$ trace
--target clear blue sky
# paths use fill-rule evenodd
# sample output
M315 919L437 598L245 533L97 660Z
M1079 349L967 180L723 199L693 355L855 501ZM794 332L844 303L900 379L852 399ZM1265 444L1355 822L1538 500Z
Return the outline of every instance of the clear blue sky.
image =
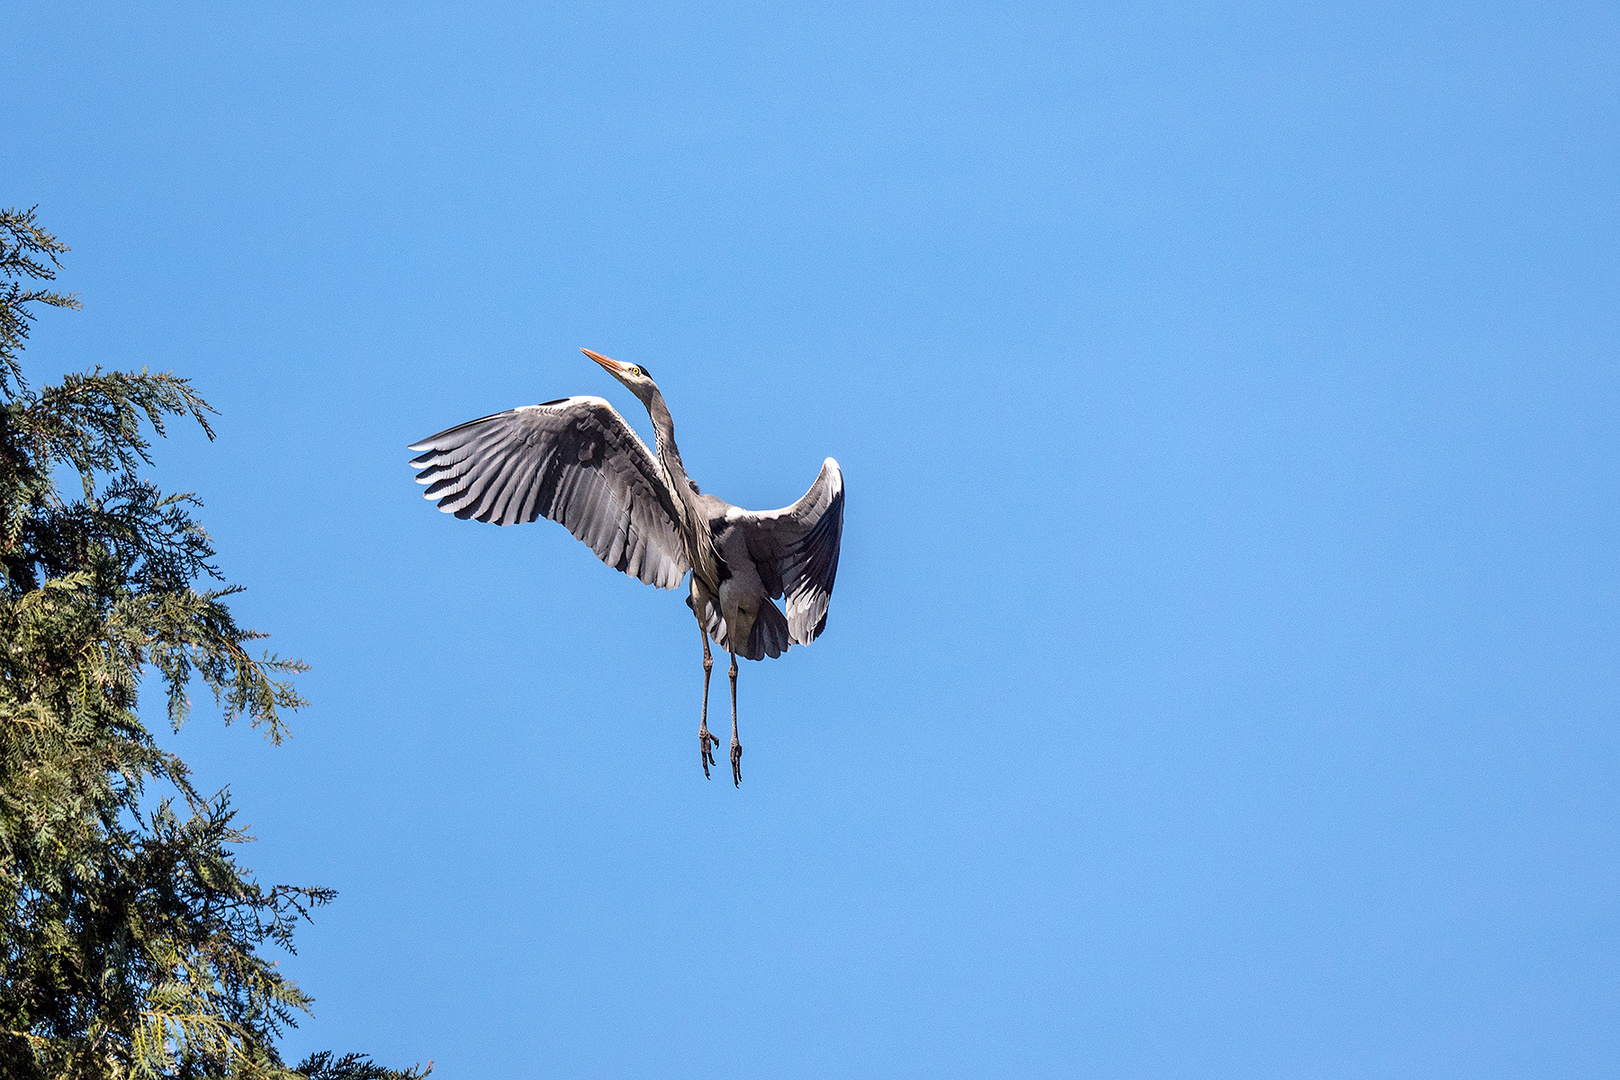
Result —
M185 372L221 411L216 444L182 432L161 449L159 479L200 493L246 620L313 665L293 742L277 750L206 711L170 742L235 798L261 839L244 857L264 878L339 888L288 964L318 1006L287 1046L363 1049L393 1063L436 1058L443 1077L1597 1077L1620 1073L1620 503L1620 16L1613 4L820 5L799 10L683 4L587 7L315 4L257 9L10 4L6 13L8 113L0 202L29 205L73 248L63 280L86 310L42 317L28 354L36 380L94 363ZM555 524L496 529L437 515L411 482L405 444L466 418L567 394L602 393L647 430L634 400L576 351L582 345L651 368L673 407L686 462L705 489L757 509L792 502L833 454L849 489L841 572L823 639L741 673L744 788L702 779L696 752L700 643L683 601L610 572Z

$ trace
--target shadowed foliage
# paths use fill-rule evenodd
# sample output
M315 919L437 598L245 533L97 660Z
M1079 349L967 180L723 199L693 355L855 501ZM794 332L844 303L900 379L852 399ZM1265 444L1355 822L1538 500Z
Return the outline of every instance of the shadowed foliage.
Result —
M0 210L0 542L0 1075L10 1080L238 1077L325 1080L403 1080L423 1072L386 1070L357 1055L316 1054L294 1070L281 1063L274 1041L311 1002L259 949L269 943L291 951L296 924L335 895L329 889L259 885L236 860L235 849L250 838L234 821L228 795L197 792L184 762L159 747L136 713L143 675L162 683L171 725L186 721L190 687L206 685L228 723L243 716L275 743L284 736L283 715L304 704L287 679L304 665L248 648L263 634L237 625L224 601L238 589L221 581L192 495L164 493L139 473L150 462L148 439L175 418L197 422L209 436L208 406L186 380L171 374L93 370L36 390L25 380L20 357L37 305L75 309L75 297L48 289L66 247L38 225L32 210Z

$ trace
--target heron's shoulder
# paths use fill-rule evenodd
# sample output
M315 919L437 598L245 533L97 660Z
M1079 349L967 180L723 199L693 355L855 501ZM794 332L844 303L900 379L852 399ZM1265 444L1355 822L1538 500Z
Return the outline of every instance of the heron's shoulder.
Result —
M735 520L737 516L746 512L741 509L714 495L699 492L694 497L698 507L703 516L714 522L729 521Z
M610 431L630 431L629 425L607 400L593 395L577 395L513 409L507 415L523 425L548 430L576 427Z
M587 410L606 409L612 412L612 406L603 398L591 395L581 395L555 399L533 405L521 406L511 411L521 414L550 413L568 412L574 410Z

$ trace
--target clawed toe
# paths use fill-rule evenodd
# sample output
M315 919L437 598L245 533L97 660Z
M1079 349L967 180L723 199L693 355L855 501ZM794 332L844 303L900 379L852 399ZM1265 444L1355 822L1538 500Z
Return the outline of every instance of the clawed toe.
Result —
M705 726L700 731L700 758L706 778L710 778L710 765L718 765L713 755L714 748L718 746L719 740L709 732Z
M742 755L742 748L739 742L734 741L731 746L730 757L733 772L734 786L740 786L741 772L740 767L740 763Z

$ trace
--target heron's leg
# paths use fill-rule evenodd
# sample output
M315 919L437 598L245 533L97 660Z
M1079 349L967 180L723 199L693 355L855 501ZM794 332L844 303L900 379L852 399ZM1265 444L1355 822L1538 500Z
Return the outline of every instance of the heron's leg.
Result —
M716 763L713 756L713 748L717 747L719 739L709 732L706 725L707 703L710 678L713 663L710 651L707 633L699 623L703 644L704 688L703 692L702 715L700 722L700 757L706 778L710 777L710 766Z
M734 778L734 786L740 786L740 762L742 755L742 750L738 736L736 694L738 668L735 653L732 653L729 673L731 693L732 717L732 735L730 755Z

